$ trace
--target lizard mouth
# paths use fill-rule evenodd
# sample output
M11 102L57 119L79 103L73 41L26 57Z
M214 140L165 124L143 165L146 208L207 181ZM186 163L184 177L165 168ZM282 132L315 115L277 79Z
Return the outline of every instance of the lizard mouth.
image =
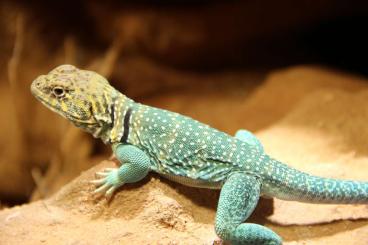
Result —
M37 88L35 82L37 81L34 81L31 86L31 92L33 96L48 108L53 111L58 113L62 113L56 109L50 102L49 100L45 99L45 94Z
M51 100L46 99L47 95L46 95L38 88L37 87L37 80L36 80L32 83L31 87L31 91L32 95L44 105L51 110L56 113L64 115L62 111L57 109L57 105L53 105L50 101Z

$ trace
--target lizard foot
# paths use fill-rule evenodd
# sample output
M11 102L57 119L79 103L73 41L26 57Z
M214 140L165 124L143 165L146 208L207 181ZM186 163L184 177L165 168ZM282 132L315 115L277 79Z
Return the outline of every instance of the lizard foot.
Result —
M119 174L119 169L117 168L105 168L104 170L95 174L97 179L95 180L90 181L90 183L94 184L97 188L94 192L95 193L104 193L104 194L108 199L112 196L116 189L117 189L125 183L120 179Z

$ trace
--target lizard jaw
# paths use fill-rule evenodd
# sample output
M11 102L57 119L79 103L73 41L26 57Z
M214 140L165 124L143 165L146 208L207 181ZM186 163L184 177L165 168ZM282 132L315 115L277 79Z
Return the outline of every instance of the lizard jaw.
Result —
M81 125L85 124L92 125L97 125L97 123L93 122L93 118L91 116L91 118L87 120L83 120L72 115L65 113L63 110L59 109L59 105L54 104L45 98L45 94L37 88L37 80L36 80L32 83L31 88L31 92L35 98L52 111L62 116L76 124Z

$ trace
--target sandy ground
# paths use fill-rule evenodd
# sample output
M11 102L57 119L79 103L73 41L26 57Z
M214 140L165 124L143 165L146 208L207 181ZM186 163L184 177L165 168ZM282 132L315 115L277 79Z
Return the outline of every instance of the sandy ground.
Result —
M368 152L367 144L368 128L366 124L368 117L368 91L367 80L338 72L314 67L296 67L271 74L262 85L246 97L228 95L221 97L221 90L207 96L199 96L189 100L193 110L183 112L205 122L218 115L211 125L231 133L240 127L255 130L268 153L278 159L284 161L297 168L317 175L345 179L368 180ZM91 193L94 187L87 182L94 178L94 172L104 167L113 165L113 161L106 161L85 172L64 187L50 198L25 205L0 211L0 244L210 244L217 238L213 230L213 223L218 195L217 191L203 190L185 187L166 181L153 174L140 183L124 186L110 202ZM320 205L262 199L250 221L266 225L280 234L286 244L368 244L368 205ZM184 100L186 94L173 94L154 100L157 106L173 109L180 107Z

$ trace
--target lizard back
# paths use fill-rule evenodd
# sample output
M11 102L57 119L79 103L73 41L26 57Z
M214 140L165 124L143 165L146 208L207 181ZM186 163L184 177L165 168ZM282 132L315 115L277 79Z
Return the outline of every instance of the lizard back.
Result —
M139 104L133 108L131 125L132 127L128 142L140 147L150 155L153 160L152 166L152 170L163 175L172 175L190 178L198 181L213 182L220 182L224 180L230 171L247 168L251 171L251 163L258 159L260 154L256 148L225 133L210 127L191 118L172 112Z

